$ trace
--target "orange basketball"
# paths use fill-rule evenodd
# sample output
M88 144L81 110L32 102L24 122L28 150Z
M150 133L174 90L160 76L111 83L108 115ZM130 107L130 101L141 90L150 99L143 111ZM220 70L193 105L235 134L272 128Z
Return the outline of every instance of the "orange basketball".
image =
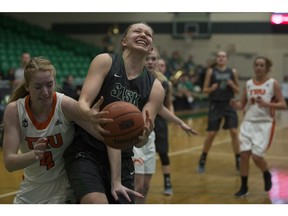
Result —
M111 118L115 120L113 122L102 125L103 128L110 131L111 133L107 135L104 135L104 143L109 146L113 148L120 149L127 149L133 146L139 142L139 136L143 134L144 128L144 120L141 111L134 105L130 103L122 101L118 101L107 105L103 109L103 111L109 111L109 113L105 115L105 118Z

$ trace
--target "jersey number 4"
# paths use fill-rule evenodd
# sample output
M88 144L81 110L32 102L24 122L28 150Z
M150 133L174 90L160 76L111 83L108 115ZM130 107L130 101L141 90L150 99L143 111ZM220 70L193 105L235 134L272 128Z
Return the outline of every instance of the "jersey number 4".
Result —
M51 169L54 165L53 157L51 152L50 151L46 151L44 154L43 158L40 161L40 166L46 166L46 170L47 170Z

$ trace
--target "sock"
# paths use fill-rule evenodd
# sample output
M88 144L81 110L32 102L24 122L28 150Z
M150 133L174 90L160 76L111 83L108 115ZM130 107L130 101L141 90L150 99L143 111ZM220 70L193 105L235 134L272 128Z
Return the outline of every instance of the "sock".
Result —
M268 171L270 170L267 170L263 172L264 182L264 189L265 191L269 191L271 189L272 185L271 177L272 177L270 172Z
M248 186L248 176L241 176L241 190L243 188L247 188Z
M206 151L205 153L204 151L201 155L199 162L199 164L204 165L206 161L207 155Z
M164 174L164 187L171 187L171 183L170 174Z
M235 154L235 157L236 161L240 161L240 154Z

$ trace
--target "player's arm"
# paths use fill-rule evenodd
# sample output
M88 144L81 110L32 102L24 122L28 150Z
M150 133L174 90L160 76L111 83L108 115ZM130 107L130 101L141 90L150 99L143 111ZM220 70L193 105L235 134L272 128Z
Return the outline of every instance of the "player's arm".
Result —
M165 119L174 123L179 126L189 135L190 135L190 133L194 135L198 135L199 133L195 130L193 129L178 117L164 106L162 106L162 108L159 113L159 115L163 117Z
M166 102L168 102L167 106L169 110L173 113L174 113L173 97L173 86L171 82L169 80L168 83L168 94L167 98L168 96L168 101Z
M11 102L6 106L3 119L4 127L3 144L3 148L4 164L6 169L10 172L22 169L30 165L36 161L36 160L41 159L41 153L43 157L43 153L46 147L46 142L42 140L45 138L39 139L36 145L41 145L39 149L39 153L37 147L26 153L18 153L19 148L20 144L20 136L21 138L18 112L16 102Z
M234 98L230 100L230 106L231 106L235 109L239 110L243 110L245 107L248 101L247 96L246 87L244 87L242 95L240 101Z
M110 132L102 128L101 125L102 124L108 123L113 121L113 119L103 118L102 116L108 112L102 111L100 111L100 107L103 101L103 100L102 96L99 101L98 100L92 108L93 109L97 112L97 116L98 120L97 124L92 121L87 121L84 119L82 117L79 113L78 111L74 108L78 106L78 102L72 98L64 95L62 101L61 106L65 117L68 122L74 122L77 124L86 131L97 139L101 141L104 141L103 134L107 134L110 133Z
M96 118L94 114L98 112L91 110L91 107L93 102L97 96L102 86L104 80L110 69L112 63L112 59L110 55L108 54L99 54L93 59L91 63L85 80L83 84L78 103L80 105L79 106L78 110L81 116L86 120L93 120L97 121L97 116Z
M203 92L207 94L209 94L216 90L218 88L218 84L216 83L215 83L210 86L211 79L213 70L212 68L208 68L206 73L203 87Z
M139 143L134 146L136 147L141 147L147 143L149 135L150 135L154 128L154 121L158 112L161 110L163 104L165 92L159 80L155 79L149 98L148 102L145 104L142 111L144 120L144 131L143 135L138 138L140 138L140 142Z
M107 146L107 150L109 158L111 173L111 192L115 200L118 200L118 195L123 195L130 203L131 201L131 200L128 194L130 194L139 198L143 198L143 195L126 187L122 185L121 180L121 150L115 149Z
M275 96L276 102L275 102L271 104L270 103L270 107L277 109L286 109L287 107L287 105L284 97L281 91L281 88L278 81L276 79L274 82L274 87L273 85L274 90L274 94Z
M234 78L234 82L233 80L229 80L227 81L227 85L229 85L233 90L234 94L238 94L240 90L239 85L239 78L238 73L236 69L232 69L233 74Z
M273 84L275 100L270 101L272 102L267 102L263 101L261 97L258 97L256 100L259 105L259 106L272 108L277 109L286 109L287 107L286 101L285 100L282 94L280 86L278 81L276 80L274 80L274 86Z

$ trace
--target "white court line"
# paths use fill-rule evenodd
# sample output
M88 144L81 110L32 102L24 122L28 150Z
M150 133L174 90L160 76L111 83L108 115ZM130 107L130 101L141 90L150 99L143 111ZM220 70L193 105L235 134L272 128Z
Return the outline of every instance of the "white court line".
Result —
M193 151L202 149L203 146L201 145L202 146L197 146L190 148L182 150L169 153L169 156L175 156L191 152ZM214 143L213 142L213 146L217 145L221 145L231 141L231 139L226 139L224 140L218 141ZM2 198L13 195L17 194L18 191L13 191L15 192L12 192L0 195L0 198ZM266 158L283 159L287 159L287 157L277 156L266 156ZM284 125L280 127L277 127L275 131L281 130L288 127L288 125ZM156 160L160 159L159 158L157 154Z
M169 156L175 156L191 152L197 150L202 149L203 147L203 145L199 146L197 146L190 148L177 151L169 153ZM212 144L212 146L226 144L224 143L231 142L231 139L224 139L226 140L222 140L217 142L217 141ZM277 127L275 130L275 132L279 130L280 130L284 129L288 127L288 125L284 125ZM269 157L273 157L273 156L269 156ZM275 157L279 157L277 156L275 156ZM156 158L159 159L159 157Z
M15 192L11 192L4 194L0 195L0 198L3 198L9 196L14 195L18 193L18 191L13 191Z

